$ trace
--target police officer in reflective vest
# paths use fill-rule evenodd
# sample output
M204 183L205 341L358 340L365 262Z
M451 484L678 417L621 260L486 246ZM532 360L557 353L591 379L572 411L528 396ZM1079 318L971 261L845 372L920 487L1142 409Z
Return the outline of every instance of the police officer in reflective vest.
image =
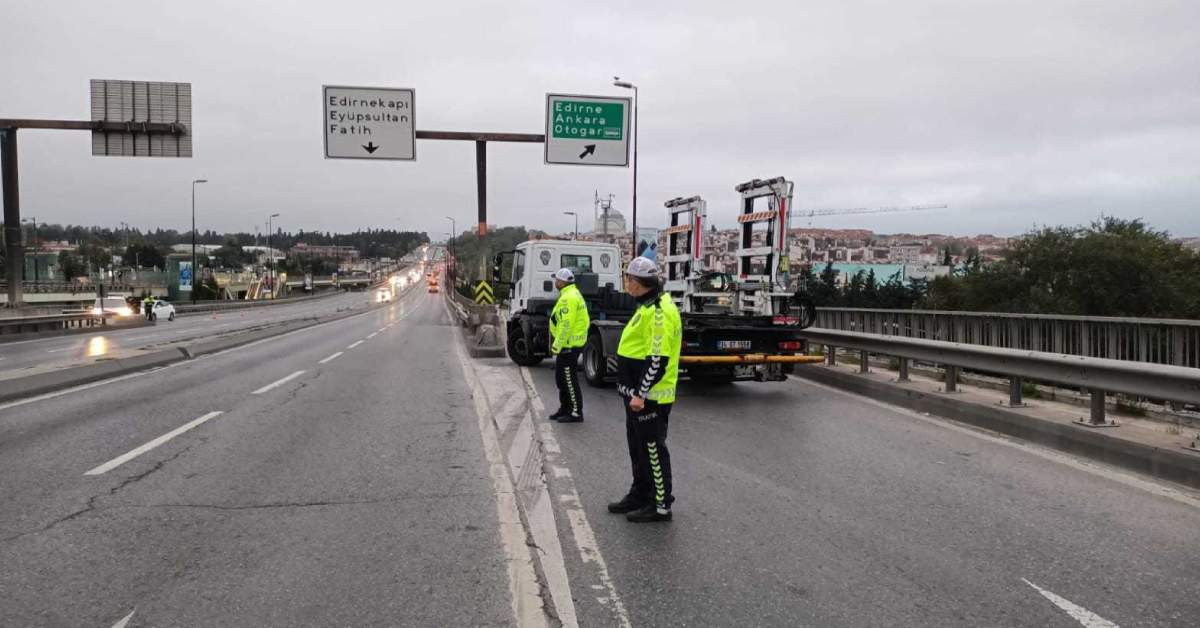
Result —
M669 294L662 292L657 265L654 261L639 256L630 262L624 277L625 291L637 299L638 308L623 330L618 348L618 391L625 404L627 441L632 466L633 482L628 494L621 500L608 505L609 512L626 514L628 520L634 522L670 521L673 498L670 457L666 443L668 420L675 398L682 334L680 315Z
M555 356L555 372L560 404L558 411L548 418L564 423L583 422L581 389L579 385L577 364L581 350L586 343L590 322L587 306L575 283L574 273L568 268L561 268L555 274L555 286L560 294L550 316L551 354Z

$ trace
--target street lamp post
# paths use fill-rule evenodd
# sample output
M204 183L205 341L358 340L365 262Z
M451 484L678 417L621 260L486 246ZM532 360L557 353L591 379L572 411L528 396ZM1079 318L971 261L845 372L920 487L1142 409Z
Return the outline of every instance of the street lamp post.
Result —
M578 240L578 213L573 211L564 211L563 214L566 215L570 215L574 217L574 228L572 240Z
M192 181L192 205L191 250L191 298L194 305L197 300L197 285L196 280L197 274L196 251L196 235L195 212L195 193L196 185L209 182L205 179L196 179Z
M275 298L276 289L275 280L276 282L275 263L271 244L272 226L272 219L281 215L278 213L269 214L268 220L267 241L267 253L269 262L268 271L269 283L271 291L271 299Z
M634 127L633 138L634 142L633 159L633 183L632 206L632 233L633 247L632 256L637 257L637 167L639 142L638 137L640 126L638 119L638 87L630 82L620 80L620 77L614 76L614 86L634 90Z

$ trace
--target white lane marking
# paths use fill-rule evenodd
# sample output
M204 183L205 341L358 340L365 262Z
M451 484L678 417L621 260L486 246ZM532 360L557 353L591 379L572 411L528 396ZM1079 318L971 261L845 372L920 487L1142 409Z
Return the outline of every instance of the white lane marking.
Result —
M551 471L562 480L562 485L566 487L559 499L567 516L581 560L585 564L593 563L596 577L608 595L596 598L604 605L611 604L620 626L628 628L632 625L625 607L615 588L594 532L588 521L583 507L583 503L573 482L565 478L569 476L569 470L564 469L560 472L557 466L553 466ZM521 367L521 374L531 402L531 411L537 415L544 415L546 409L543 401L534 384L530 370L526 367ZM543 424L540 428L542 443L546 452L555 460L561 450L550 424Z
M371 339L376 336L379 332L374 332L365 337L367 340Z
M68 347L64 348L61 348L57 349L47 350L46 353L56 353L70 350L74 347Z
M206 414L185 424L142 445L128 452L94 468L84 473L84 475L99 475L111 470L169 441L177 436L190 430L222 414L222 411L215 411Z
M40 401L48 400L69 394L103 386L150 374L166 369L189 365L198 360L215 358L286 338L296 334L309 333L316 329L345 322L372 312L372 310L364 310L346 317L295 330L203 356L155 368L122 375L115 377L8 402L0 403L0 410L5 410ZM4 346L41 342L45 342L45 338L4 343ZM426 301L422 300L417 307L423 307ZM352 344L349 348L357 346L361 341Z
M380 333L385 332L388 326L385 326L385 327L378 329L376 333Z
M360 345L364 342L363 340L359 340L347 346L347 349L352 349Z
M124 628L129 622L133 616L137 609L135 609L113 625L112 628Z
M256 395L267 392L288 382L300 376L306 372L305 370L298 370L281 379L260 388L250 393Z
M1091 461L1022 441L996 433L957 424L948 419L920 413L806 379L794 378L790 381L805 385L809 385L866 403L946 429L954 431L996 444L1020 450L1030 454L1083 472L1102 477L1138 490L1169 499L1196 509L1200 509L1200 494L1180 486L1161 484Z
M1026 579L1022 578L1024 582L1036 590L1043 596L1065 612L1082 625L1088 628L1119 628L1117 624L1107 620L1084 608L1054 593L1044 589Z
M469 366L461 341L454 339L453 343L473 398L495 498L510 590L512 609L518 627L547 626L546 616L531 552L526 540L526 531L522 522L514 487L490 416L485 393L473 370ZM448 307L443 303L448 316Z
M324 364L329 362L343 355L343 352L339 351L323 359L318 362L320 364Z

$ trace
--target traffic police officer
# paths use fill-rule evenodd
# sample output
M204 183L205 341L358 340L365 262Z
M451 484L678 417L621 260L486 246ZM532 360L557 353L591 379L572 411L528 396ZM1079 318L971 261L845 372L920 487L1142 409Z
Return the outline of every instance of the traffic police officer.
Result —
M623 330L618 348L618 391L625 404L627 441L632 467L633 483L627 495L619 501L608 505L611 513L624 513L630 522L671 521L672 481L670 457L666 444L668 417L674 404L682 336L680 315L670 295L662 291L657 265L647 258L639 257L631 261L624 276L625 291L637 299L638 308Z
M587 306L575 283L574 273L568 268L561 268L555 274L555 287L560 293L550 317L551 354L555 356L555 372L560 404L559 409L548 419L566 423L583 421L581 392L578 380L577 366L580 353L587 339L590 322Z

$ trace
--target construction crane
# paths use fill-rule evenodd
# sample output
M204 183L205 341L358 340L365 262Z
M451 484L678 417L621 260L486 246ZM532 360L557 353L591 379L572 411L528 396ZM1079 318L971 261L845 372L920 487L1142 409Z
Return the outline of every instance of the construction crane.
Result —
M924 205L902 206L894 206L871 208L862 207L858 208L829 208L805 210L795 210L795 215L809 218L809 226L811 226L813 217L837 215L866 214L889 213L943 209L949 208L947 204L926 204Z

